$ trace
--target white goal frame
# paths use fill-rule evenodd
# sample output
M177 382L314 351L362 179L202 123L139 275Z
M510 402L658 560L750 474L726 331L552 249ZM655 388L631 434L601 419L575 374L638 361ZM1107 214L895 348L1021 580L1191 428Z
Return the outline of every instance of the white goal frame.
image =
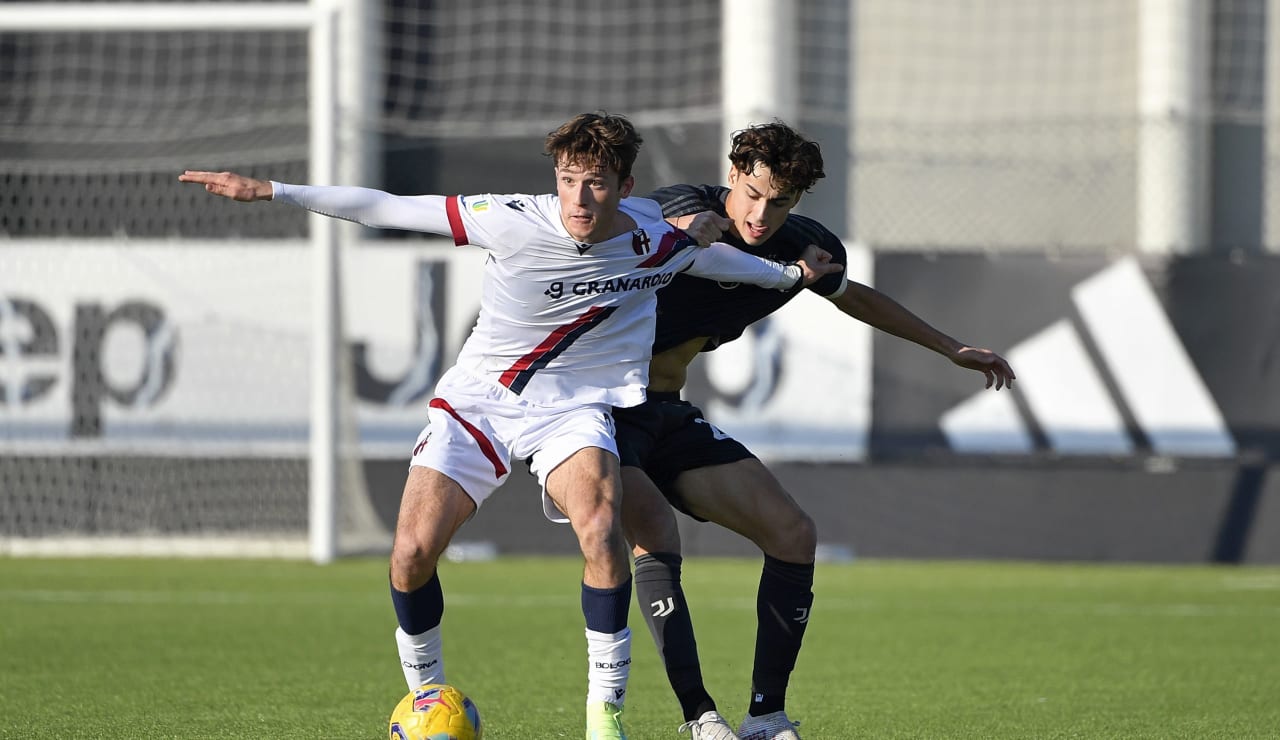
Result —
M339 54L339 17L347 12L349 25L355 25L361 4L356 0L341 3L316 0L308 3L273 3L225 5L190 3L156 4L126 3L17 3L0 5L0 28L10 32L71 31L226 31L239 30L262 31L297 30L309 33L309 183L321 185L337 183L338 152L346 152L346 169L360 174L365 152L355 147L340 147L340 90L359 90L360 84L340 85L337 58L354 61L344 66L346 79L362 80L364 72L353 63L368 56L360 53ZM330 563L338 554L337 480L339 439L337 361L340 338L338 269L340 244L338 224L331 218L311 213L309 226L312 254L313 292L308 501L308 554L315 563ZM359 140L358 136L345 136L347 142Z

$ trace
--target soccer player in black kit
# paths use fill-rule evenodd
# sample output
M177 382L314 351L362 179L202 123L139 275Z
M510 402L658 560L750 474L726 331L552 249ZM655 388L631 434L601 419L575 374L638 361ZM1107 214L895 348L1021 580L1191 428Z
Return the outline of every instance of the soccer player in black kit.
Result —
M785 693L810 613L817 533L814 523L752 452L704 419L700 410L679 398L692 359L742 335L747 326L777 310L803 290L780 291L678 276L658 294L658 317L646 404L614 411L624 487L623 526L635 550L635 592L687 721L679 728L698 740L799 740L797 725L785 713ZM680 228L713 230L699 241L721 240L753 254L784 262L794 260L812 243L831 253L833 263L848 264L843 242L817 221L790 211L824 173L819 145L777 120L738 131L731 141L729 187L674 185L647 195L662 204L664 216ZM703 685L692 624L680 582L681 558L678 528L671 507L742 534L761 548L764 558L757 598L757 634L748 714L734 734ZM1016 377L1006 360L990 350L972 347L947 336L881 292L853 281L843 271L825 276L808 287L848 316L942 354L956 365L985 374L987 388L1009 386Z

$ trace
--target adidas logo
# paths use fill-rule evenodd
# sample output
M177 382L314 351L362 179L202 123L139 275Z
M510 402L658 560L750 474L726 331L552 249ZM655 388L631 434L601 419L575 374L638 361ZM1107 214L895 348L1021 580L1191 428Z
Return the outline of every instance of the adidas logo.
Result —
M1079 319L1062 318L1014 347L1006 356L1018 374L1015 393L979 392L944 413L939 423L953 450L963 453L1030 453L1042 445L1062 454L1130 454L1147 447L1155 454L1175 456L1232 457L1237 447L1217 405L1196 370L1136 260L1128 257L1074 286L1071 295Z

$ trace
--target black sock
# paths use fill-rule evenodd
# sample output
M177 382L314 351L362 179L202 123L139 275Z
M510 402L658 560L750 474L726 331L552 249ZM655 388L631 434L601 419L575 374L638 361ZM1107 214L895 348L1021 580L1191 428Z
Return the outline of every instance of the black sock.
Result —
M752 682L752 693L748 714L758 716L785 709L785 695L790 675L794 669L813 600L812 588L815 565L788 563L766 555L761 577L757 601L758 626Z
M714 702L704 687L693 628L680 581L681 555L672 553L649 553L636 558L634 576L638 603L664 662L669 681L680 703L686 721L697 719L704 713L715 709Z

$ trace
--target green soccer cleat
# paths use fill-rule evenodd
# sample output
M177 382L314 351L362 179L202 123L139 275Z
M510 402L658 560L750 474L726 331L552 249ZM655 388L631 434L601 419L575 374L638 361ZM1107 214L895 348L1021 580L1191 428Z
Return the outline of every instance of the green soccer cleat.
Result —
M796 729L800 722L793 722L786 715L785 711L778 711L757 717L748 715L743 721L738 730L738 734L741 740L801 740Z
M622 708L611 703L602 701L588 703L586 712L587 722L585 740L628 740L621 722Z

